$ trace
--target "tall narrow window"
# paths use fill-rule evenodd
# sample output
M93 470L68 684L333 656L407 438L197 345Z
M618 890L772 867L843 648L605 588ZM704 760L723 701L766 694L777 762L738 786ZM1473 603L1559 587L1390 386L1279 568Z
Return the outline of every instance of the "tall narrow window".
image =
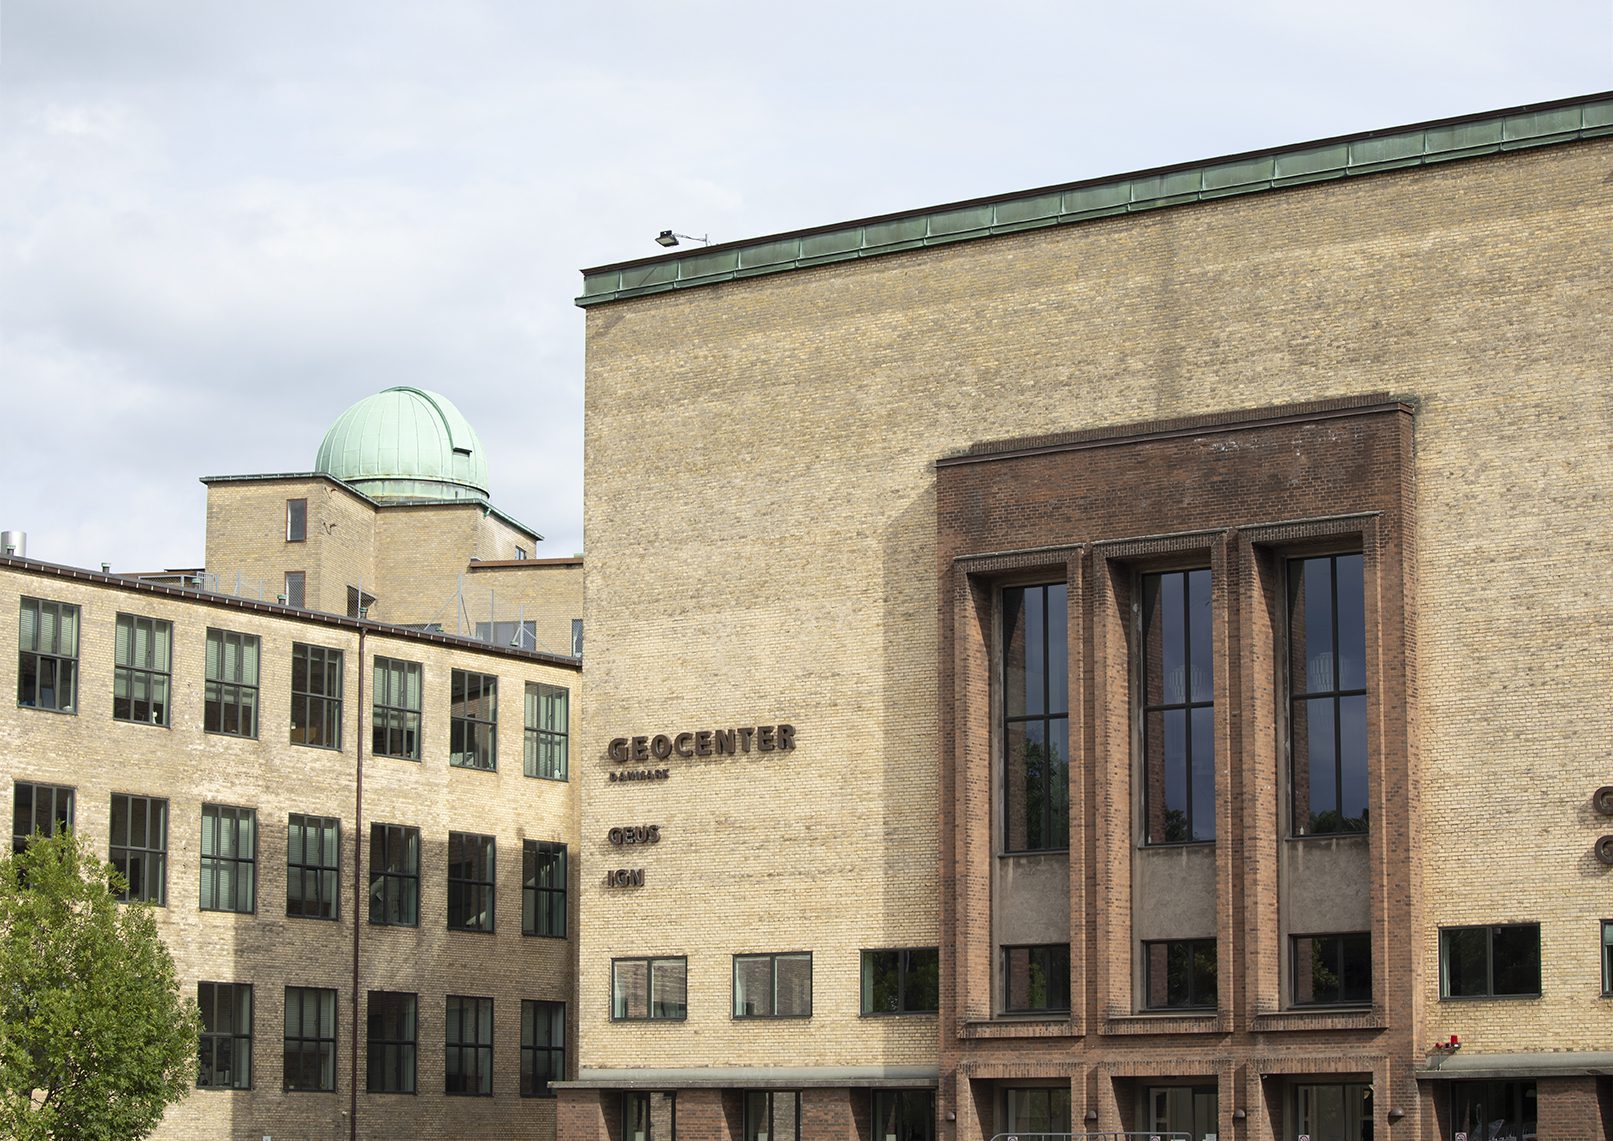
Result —
M204 804L202 810L200 909L249 913L255 911L255 864L256 844L255 811L249 808Z
M288 819L287 870L287 915L310 918L335 919L338 915L340 827L338 818L291 814Z
M676 1129L676 1097L674 1091L631 1091L621 1094L623 1141L675 1141Z
M206 635L205 666L204 727L207 732L254 738L257 734L259 670L259 640L256 636L209 628Z
M559 1002L525 1000L522 1005L521 1042L521 1093L522 1097L553 1096L550 1082L565 1079L565 1005Z
M306 596L306 576L304 571L289 571L285 573L284 586L284 593L287 605L300 609L305 608Z
M421 664L378 656L374 661L373 682L374 705L373 712L372 751L376 755L412 760L421 760L421 713L422 669Z
M488 1096L492 1094L493 1030L493 999L489 997L473 997L450 995L446 997L445 1044L445 1093L452 1095Z
M1353 554L1290 560L1289 565L1289 604L1290 747L1292 767L1294 828L1299 835L1362 832L1368 829L1367 693L1362 555Z
M418 996L414 993L370 991L368 995L367 1022L367 1091L373 1093L416 1093L418 1033Z
M873 1093L874 1115L874 1137L882 1141L935 1141L935 1119L934 1090L878 1090Z
M567 849L564 843L524 840L523 845L523 934L564 938L567 932Z
M370 923L375 925L416 926L418 922L420 860L420 833L419 828L372 822L370 836Z
M18 781L14 789L13 835L13 853L20 853L26 846L29 837L35 833L51 836L73 827L74 813L74 790L69 787Z
M495 841L492 836L450 832L447 856L448 928L457 930L494 932Z
M1217 957L1215 939L1150 942L1143 943L1145 1002L1146 1009L1181 1009L1214 1008L1216 1004Z
M571 657L581 657L583 652L583 620L575 617L571 622Z
M1068 944L1003 947L1004 1010L1010 1013L1065 1012L1070 1011L1070 953Z
M451 766L492 771L496 768L496 716L497 680L494 676L453 669L451 676Z
M114 793L111 803L109 860L127 884L119 897L121 901L146 901L160 906L165 904L168 804L167 800Z
M211 982L198 983L198 1004L201 1022L197 1087L209 1089L249 1089L252 1085L252 988L250 984Z
M301 542L306 540L307 532L307 500L303 498L286 500L286 538L288 542Z
M20 604L19 637L18 706L66 712L76 712L77 673L80 612L76 605L24 597Z
M340 650L298 643L293 643L290 740L294 744L336 749L341 747L342 654Z
M287 1091L333 1091L335 1087L336 1034L335 1020L336 990L323 988L287 987L285 993L283 1085Z
M1152 844L1212 841L1215 837L1214 778L1213 679L1210 570L1204 569L1145 575L1142 580L1142 727L1146 842Z
M525 749L524 770L525 776L554 780L567 780L569 764L569 692L566 688L528 682L525 691Z
M172 625L167 621L118 613L115 626L115 653L113 719L166 727L169 721Z
M1065 849L1068 845L1067 591L1063 583L1004 589L1003 598L1004 781L1005 845L1007 851Z

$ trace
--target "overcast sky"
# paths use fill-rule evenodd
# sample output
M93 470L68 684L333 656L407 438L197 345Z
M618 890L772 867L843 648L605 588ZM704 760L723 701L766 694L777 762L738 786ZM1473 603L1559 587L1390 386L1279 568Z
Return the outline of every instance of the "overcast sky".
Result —
M323 432L349 404L394 383L444 392L477 428L487 449L494 503L547 536L540 556L580 551L583 350L579 268L657 253L651 238L663 228L728 240L1159 165L1613 88L1613 4L1606 0L1250 0L1214 2L771 3L710 0L351 2L347 0L2 0L0 33L0 528L27 530L32 557L126 571L201 564L205 499L198 475L310 470Z

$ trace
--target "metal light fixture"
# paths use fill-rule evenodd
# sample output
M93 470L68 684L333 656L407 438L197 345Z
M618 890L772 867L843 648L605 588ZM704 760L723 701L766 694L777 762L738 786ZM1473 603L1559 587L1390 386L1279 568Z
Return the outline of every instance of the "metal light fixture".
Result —
M679 245L680 239L685 240L699 242L705 245L711 244L708 236L695 236L677 233L670 230L663 230L655 239L656 243L666 248L671 248Z

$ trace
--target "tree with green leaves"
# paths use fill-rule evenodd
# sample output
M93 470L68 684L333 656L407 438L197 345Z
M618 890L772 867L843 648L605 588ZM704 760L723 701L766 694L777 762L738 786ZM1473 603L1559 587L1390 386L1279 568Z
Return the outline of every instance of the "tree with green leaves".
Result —
M51 837L34 835L22 852L0 861L0 1136L21 1141L126 1141L145 1137L157 1126L167 1105L186 1096L192 1083L199 1029L195 1002L180 997L173 960L159 938L150 908L142 903L120 904L121 878L68 831Z

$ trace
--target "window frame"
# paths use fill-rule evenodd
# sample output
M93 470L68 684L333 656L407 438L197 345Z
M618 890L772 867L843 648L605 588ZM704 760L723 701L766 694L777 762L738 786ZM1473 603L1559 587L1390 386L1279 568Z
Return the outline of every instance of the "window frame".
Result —
M444 1048L444 1096L493 1096L494 1054L495 1031L494 1022L494 998L487 996L450 995L445 995ZM455 1051L459 1052L460 1072L463 1077L463 1064L467 1055L475 1060L475 1079L481 1089L453 1089L450 1084L453 1069L448 1061ZM464 1004L475 1004L471 1020L475 1037L469 1041L463 1037L467 1012ZM487 1035L482 1036L482 1015L485 1010ZM456 1003L461 1005L456 1019L454 1008Z
M562 1001L528 999L521 1002L520 1073L520 1097L554 1098L558 1094L552 1087L552 1082L566 1079L566 1004ZM538 1078L538 1063L540 1057L546 1060L550 1077ZM540 1021L548 1029L547 1041L538 1043ZM555 1015L558 1015L558 1043L555 1039ZM540 1019L540 1015L550 1016Z
M312 1093L335 1092L337 1085L337 1039L339 1026L337 1014L337 989L286 985L284 998L282 1090L286 1092ZM303 1071L310 1055L320 1067L319 1085L293 1084L293 1073ZM309 998L316 1004L314 1034L307 1033L306 1017ZM296 1035L293 1032L293 996L297 999ZM328 1037L324 1032L328 1016Z
M860 1015L866 1017L886 1017L937 1014L939 1009L939 947L910 947L906 948L878 948L861 950L859 960L860 992ZM874 984L869 975L869 957L878 955L897 955L895 966L896 980L894 992L899 1004L896 1009L877 1010L873 1007ZM915 972L913 955L927 952L932 958L935 981L936 1005L932 1007L911 1007L907 1005L910 978Z
M341 818L290 812L287 819L286 917L305 918L336 922L340 917L341 882L340 877L341 851ZM309 901L305 898L297 900L304 910L293 911L292 883L299 878L305 889L311 875L316 885L313 903L324 908L324 913L307 911ZM316 826L320 833L319 849L314 856L315 860L327 860L331 862L307 862L309 825ZM299 821L303 824L302 861L295 860L296 846L293 841L293 830ZM327 875L329 892L324 891Z
M1069 619L1068 582L1060 580L1001 584L997 591L998 633L995 672L999 696L997 726L1002 775L1001 836L1000 852L1009 855L1068 851L1070 826L1068 786L1070 770L1068 625ZM1013 727L1040 723L1044 742L1052 738L1055 723L1063 725L1064 755L1056 765L1050 757L1040 783L1042 810L1037 823L1045 842L1014 846L1014 798L1012 794L1010 742ZM1041 712L1031 713L1028 699L1025 713L1010 714L1007 700L1010 629L1008 618L1010 593L1038 591L1042 593L1040 643L1043 657L1039 667L1042 681ZM1056 686L1050 676L1051 671L1048 592L1057 590L1063 597L1063 686Z
M17 698L18 707L71 715L78 713L78 671L82 637L82 611L80 605L22 595L19 604ZM46 607L53 611L52 635L49 648L41 648L43 620ZM24 615L31 607L34 614L33 637L25 636ZM65 636L70 639L71 645L64 653L64 616L71 616L71 629ZM45 674L43 664L50 662L52 683L48 688L43 683ZM43 704L40 699L47 688L52 695L51 704ZM31 695L25 694L25 687L31 688ZM28 660L32 658L32 670L28 668Z
M450 671L450 767L489 772L497 772L497 675L455 668ZM485 702L486 716L477 716L478 708ZM470 692L473 679L477 683L475 696Z
M195 1088L211 1090L253 1090L253 1069L252 1048L255 1005L252 983L204 981L197 982L197 1001L201 1025L198 1043L198 1063ZM245 997L245 1030L235 1025L226 1031L208 1029L206 1013L209 1009L217 1011L220 988L227 988L231 999L232 1023L239 1021L234 1003ZM231 1082L222 1084L204 1080L204 1076L217 1072L217 1064L203 1065L202 1060L210 1054L216 1063L218 1044L224 1041L229 1043ZM212 988L210 1001L204 1000L204 988ZM232 1063L243 1058L245 1067L237 1067ZM239 1068L244 1068L245 1073L237 1077Z
M145 902L157 906L166 906L166 874L168 846L169 803L167 799L136 794L112 793L108 826L108 860L124 879L126 889L117 896L119 902ZM143 808L145 845L132 844L134 812L137 801ZM144 869L141 891L134 891L135 878L127 871L137 860ZM123 830L125 843L118 843L119 800L123 801ZM153 824L153 809L161 813L158 822ZM155 895L146 886L155 882ZM155 844L152 835L160 831Z
M636 956L611 959L611 1022L684 1021L688 1018L688 987L687 956ZM655 996L656 967L661 964L678 964L682 971L683 999L681 1012L676 1014L656 1013L658 1003ZM620 985L620 968L643 963L645 970L644 999L646 1014L618 1013L626 1007Z
M422 840L420 827L372 821L370 827L369 858L369 925L417 928L420 924L421 900L420 896ZM408 921L387 919L388 903L395 899L400 902L405 898L410 901L413 918ZM391 852L394 845L401 846L403 855L411 857L412 870L393 870ZM394 895L391 885L395 883L408 894ZM383 912L383 919L376 919L377 904ZM378 852L384 864L377 870ZM377 883L382 889L377 897Z
M1543 997L1543 945L1541 941L1541 926L1537 921L1486 925L1467 925L1439 927L1439 996L1442 1001L1499 1000L1535 999ZM1535 989L1531 991L1512 991L1497 993L1495 989L1496 964L1495 941L1497 933L1521 931L1534 930L1534 963ZM1485 966L1486 990L1482 993L1454 994L1450 992L1450 958L1452 937L1485 931Z
M491 934L496 932L496 900L497 846L495 836L484 834L449 831L446 853L447 895L446 917L448 930ZM463 874L468 862L466 848L471 843L479 850L471 857L485 875ZM486 917L480 923L472 923L471 918L478 915ZM461 916L461 922L455 923L456 913ZM472 866L469 871L474 874L478 869Z
M1218 942L1214 937L1172 940L1149 940L1141 942L1142 960L1142 1000L1138 1007L1147 1012L1211 1012L1217 1009L1219 981ZM1169 981L1170 960L1173 949L1185 948L1190 965L1186 975L1188 989L1184 1002L1170 1002ZM1197 966L1197 956L1200 948L1209 946L1215 957L1214 978L1208 983L1210 994L1206 996L1198 993L1200 989ZM1155 979L1153 949L1164 948L1166 977L1166 1000L1158 1005L1152 1001Z
M1290 1007L1301 1009L1370 1006L1372 1001L1372 948L1370 931L1293 934L1289 935L1290 953L1289 971ZM1318 940L1334 940L1338 942L1338 956L1336 962L1323 965L1336 968L1334 972L1338 977L1341 997L1333 1000L1314 999L1302 1001L1298 998L1302 939L1311 941L1313 948ZM1347 941L1359 940L1364 947L1366 968L1366 995L1361 998L1343 998Z
M419 1013L419 994L415 992L372 990L366 995L366 1073L365 1084L367 1093L416 1095L418 1091ZM388 1016L407 1022L409 1033L406 1038L401 1032L389 1034ZM401 1002L398 1010L388 1010L391 999L406 1000L406 1009ZM401 1086L405 1063L407 1067L407 1088L389 1088L393 1083ZM396 1084L387 1080L390 1075L398 1075L400 1079ZM389 1051L396 1051L390 1057L397 1065L389 1065Z
M731 1017L735 1020L798 1020L812 1018L813 996L813 957L811 951L791 951L787 952L745 953L732 955L731 980ZM769 976L767 995L769 1009L763 1013L740 1011L740 972L742 964L757 964L767 962ZM780 1013L780 961L802 961L806 963L806 1008L804 1012Z
M14 854L23 852L29 838L37 832L45 836L54 836L64 830L73 831L76 806L76 787L23 780L14 780L13 798L12 850ZM51 794L49 807L43 815L50 825L49 831L39 829L41 815L38 795L44 790ZM27 828L23 829L20 817L20 802L25 789L29 799Z
M523 742L524 746L523 773L528 778L562 781L569 780L570 692L568 687L528 681L525 687ZM560 712L560 723L557 729L554 713L556 706ZM548 703L558 698L557 706Z
M199 847L200 872L199 881L199 910L240 914L255 914L257 898L256 868L259 834L255 808L204 802L201 809L201 841ZM229 813L237 834L235 838L235 854L207 853L210 814L216 830L221 834L223 813ZM233 878L232 898L238 902L244 877L250 906L217 906L218 884L224 874ZM251 831L251 852L241 856L239 831L243 821L249 822ZM211 906L206 902L210 882L215 903Z
M1600 923L1601 942L1602 994L1605 997L1613 996L1613 920L1604 919Z
M286 499L286 527L285 538L288 543L306 542L308 525L308 500L304 498Z
M167 620L120 612L115 615L112 713L114 721L160 727L170 726L172 706L173 623ZM144 682L148 715L145 719L134 716L136 701L133 695L136 680ZM146 664L136 664L133 660L138 635L143 626L146 632ZM159 642L163 661L157 661ZM120 682L125 696L119 697ZM163 695L160 699L155 696L159 689ZM124 703L124 710L120 715L120 702Z
M1000 947L1002 980L1000 1013L1009 1016L1029 1015L1038 1016L1056 1016L1067 1015L1072 1011L1070 981L1071 947L1069 943L1028 945L1004 945ZM1039 958L1049 984L1056 980L1062 989L1063 1005L1055 1004L1014 1006L1011 1000L1013 996L1011 979L1010 956L1017 952L1027 952L1027 970L1037 966ZM1057 970L1059 950L1063 952L1062 971ZM1049 998L1059 998L1058 989L1050 989Z
M373 660L372 681L371 752L373 756L421 762L422 756L424 670L423 663L377 655ZM412 732L412 743L399 752L391 747L394 733L400 742L409 742ZM414 703L412 708L407 704L412 679ZM402 691L401 698L395 691L400 682Z
M564 842L525 839L522 848L523 865L522 878L522 936L564 939L567 935L569 916L568 886L569 882L569 850ZM557 883L538 884L539 857L559 857L549 865L557 865L557 877L552 869L549 879L559 878ZM543 923L538 922L540 916L546 917ZM554 920L558 908L558 925Z
M259 636L209 627L206 632L204 660L204 731L211 734L257 740L259 727L261 664L261 640ZM235 709L235 723L238 727L242 721L241 711L246 708L250 721L249 731L236 731L226 728L226 709ZM232 643L235 649L237 679L224 678L227 651ZM252 649L252 682L245 681L248 643ZM241 698L250 693L250 703L243 703ZM213 677L214 668L220 676Z
M1215 668L1214 643L1216 617L1213 570L1208 564L1147 570L1136 575L1134 699L1135 735L1140 761L1141 809L1142 813L1141 844L1146 847L1165 847L1215 843L1218 830L1216 784ZM1181 713L1184 734L1183 821L1188 836L1176 839L1152 836L1154 782L1151 770L1151 718L1159 716L1162 736L1169 736L1165 727L1172 713ZM1149 701L1150 656L1150 583L1158 582L1154 596L1162 606L1166 580L1180 577L1181 656L1184 684L1180 701L1170 701L1162 660L1160 701ZM1204 575L1205 602L1210 610L1203 633L1209 642L1202 655L1208 662L1209 697L1196 700L1193 670L1196 642L1191 614L1194 575ZM1207 814L1208 836L1199 836L1195 810L1196 778L1207 775L1211 787ZM1207 713L1208 725L1203 728L1208 744L1207 757L1199 757L1194 747L1198 736L1195 713ZM1161 745L1160 788L1169 787L1164 753ZM1169 659L1162 630L1160 657ZM1164 805L1161 821L1173 810ZM1201 773L1201 760L1209 773Z
M1371 831L1370 816L1373 762L1369 747L1363 757L1362 796L1363 814L1358 820L1343 816L1346 785L1341 710L1346 700L1361 699L1363 726L1370 741L1371 681L1367 669L1370 648L1366 611L1367 565L1362 547L1289 553L1283 557L1283 637L1281 674L1285 693L1282 709L1289 787L1289 838L1302 839L1314 836L1366 835ZM1296 677L1294 654L1298 585L1303 579L1303 563L1321 560L1329 561L1330 644L1332 688L1311 690L1307 678L1303 691ZM1333 775L1336 827L1319 831L1308 804L1301 806L1299 770L1301 750L1296 739L1297 707L1311 701L1329 701L1333 726ZM1361 601L1362 686L1345 689L1340 687L1339 560L1360 559L1362 591ZM1313 784L1309 769L1304 784L1307 791ZM1303 753L1307 767L1311 763L1308 744Z
M344 683L344 655L342 650L308 643L292 642L291 701L289 724L289 738L292 745L341 751L342 746ZM322 688L315 688L315 671L320 675ZM300 669L304 688L298 689ZM314 718L315 712L319 714L317 727Z

